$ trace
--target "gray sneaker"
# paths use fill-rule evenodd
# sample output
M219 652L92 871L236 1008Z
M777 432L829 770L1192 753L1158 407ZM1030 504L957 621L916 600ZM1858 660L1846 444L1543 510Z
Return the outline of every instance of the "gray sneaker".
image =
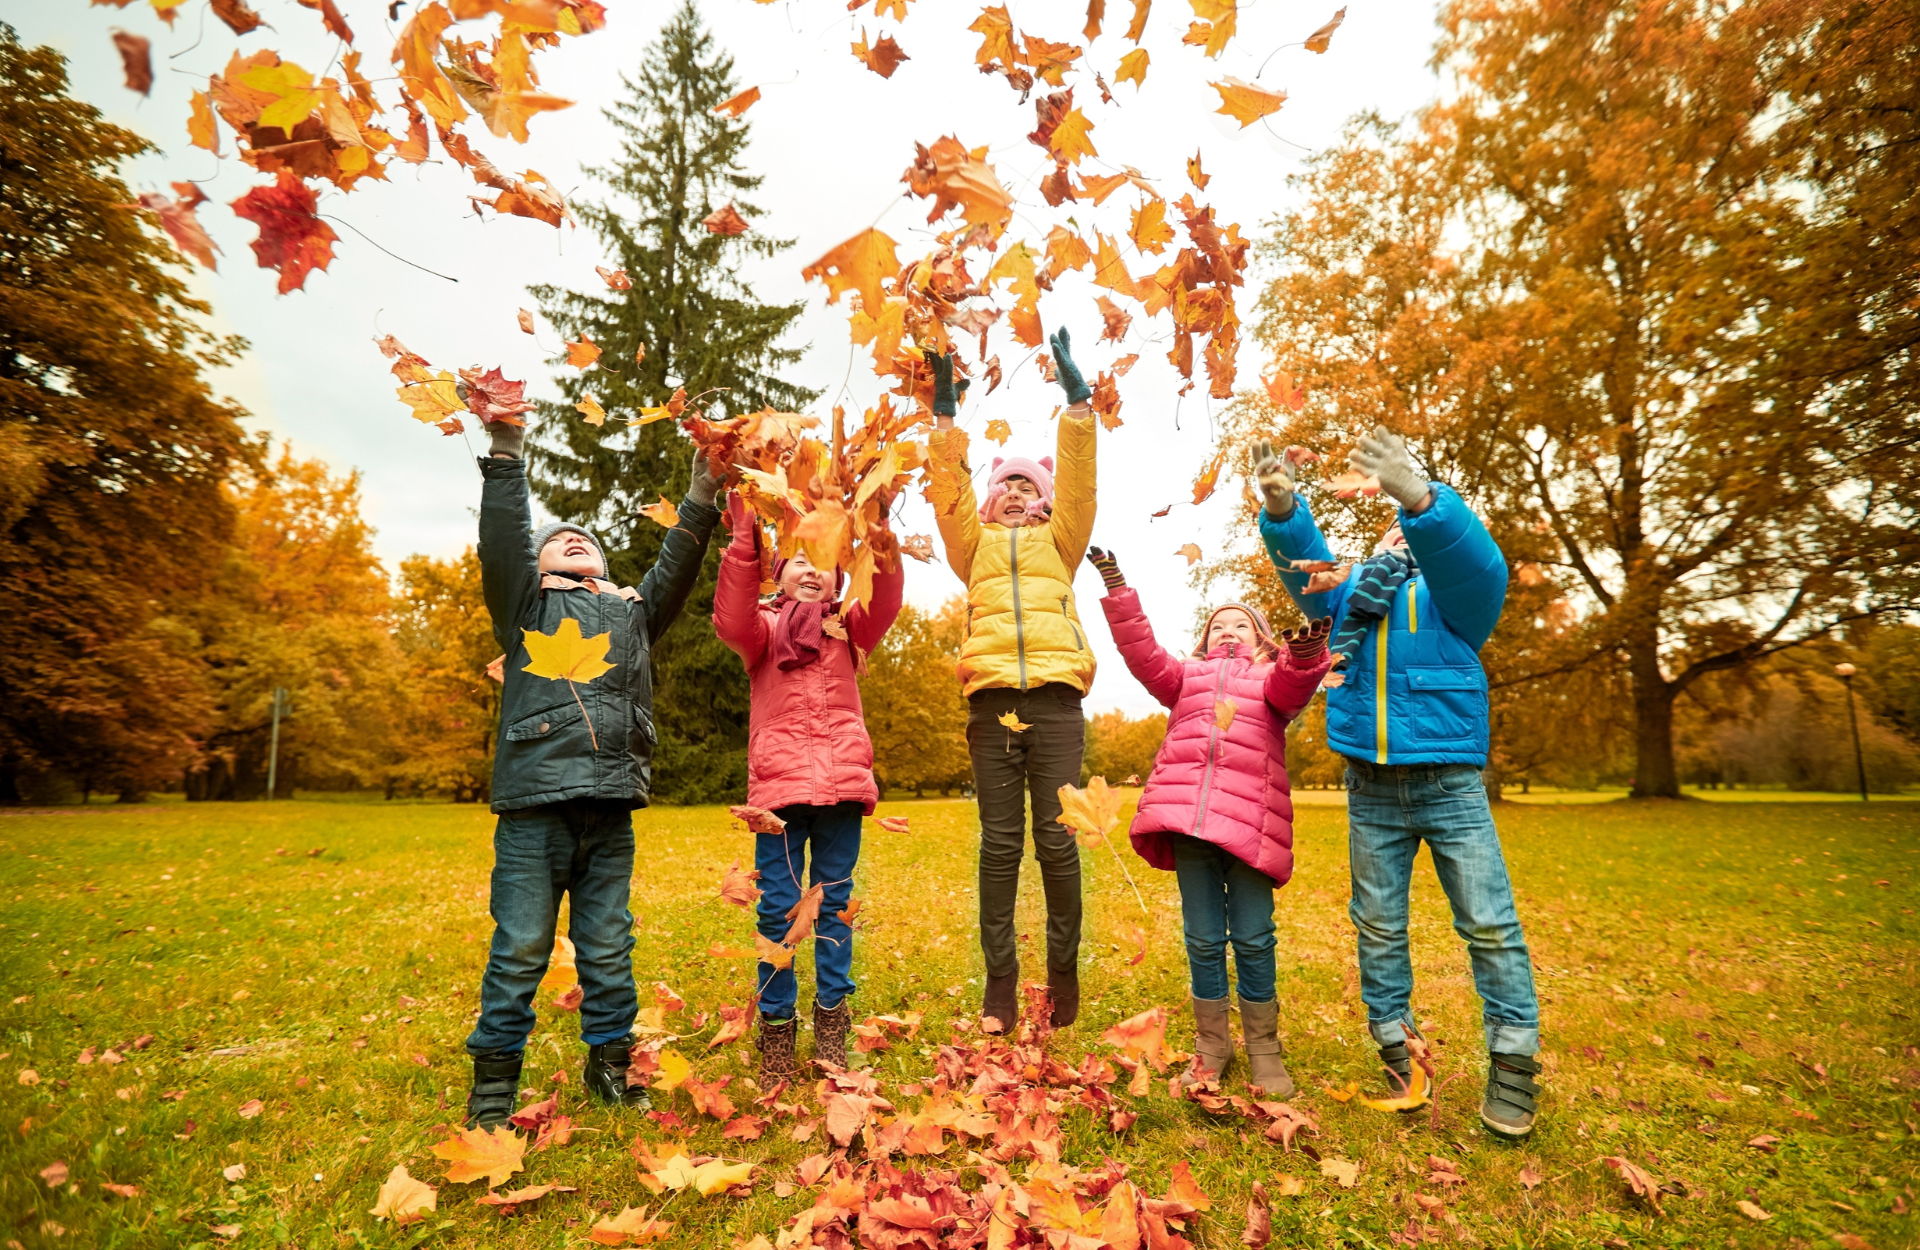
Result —
M1536 1114L1536 1103L1542 1087L1536 1079L1542 1068L1535 1056L1495 1053L1490 1056L1488 1081L1481 1111L1482 1123L1492 1132L1508 1138L1523 1138L1533 1130Z

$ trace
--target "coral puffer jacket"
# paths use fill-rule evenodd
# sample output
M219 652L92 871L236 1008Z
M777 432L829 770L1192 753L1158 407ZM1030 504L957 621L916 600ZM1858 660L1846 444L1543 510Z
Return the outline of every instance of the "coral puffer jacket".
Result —
M1118 649L1130 670L1154 698L1169 709L1168 728L1129 831L1136 852L1156 869L1173 870L1172 834L1184 834L1214 844L1283 885L1292 875L1292 806L1285 760L1285 727L1307 706L1328 670L1330 657L1307 669L1293 668L1284 645L1278 664L1255 659L1234 643L1222 643L1202 659L1176 657L1157 644L1134 590L1122 587L1102 600Z
M879 643L901 610L904 576L901 570L875 572L871 604L855 604L841 613L847 639L825 638L817 661L783 671L772 658L770 642L780 613L760 600L761 569L756 553L731 545L722 558L714 600L714 625L721 640L742 658L750 677L749 773L747 803L770 810L790 805L828 806L845 801L859 801L870 815L878 799L871 740L867 730L857 680L861 659Z
M932 500L949 565L968 586L967 630L957 668L965 696L985 688L1029 689L1047 683L1063 683L1086 694L1095 673L1095 658L1077 614L1072 586L1074 573L1086 551L1095 514L1095 417L1066 412L1058 420L1055 484L1050 520L1017 528L979 521L978 504L965 460L967 435L958 429L938 430L929 439Z

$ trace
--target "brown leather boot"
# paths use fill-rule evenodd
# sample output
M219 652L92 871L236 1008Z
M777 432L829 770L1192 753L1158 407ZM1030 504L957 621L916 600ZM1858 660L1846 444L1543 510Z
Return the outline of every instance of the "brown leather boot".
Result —
M1242 996L1240 1003L1249 1083L1267 1096L1282 1099L1292 1096L1296 1087L1283 1061L1283 1045L1278 1035L1277 1021L1278 1011L1277 999L1262 1003L1249 1002Z
M846 1043L851 1021L851 1000L845 1000L831 1009L821 1007L816 1003L813 1009L813 1020L815 1032L813 1059L816 1065L825 1065L845 1069L847 1061Z
M987 975L981 1012L983 1032L994 1034L1006 1033L1018 1020L1019 1014L1017 1001L1019 973L1017 962L1014 969L1005 976Z
M1077 1018L1080 1004L1080 992L1077 968L1060 971L1049 969L1048 984L1051 995L1051 1026L1056 1029L1072 1025Z
M780 1082L793 1080L798 1075L798 1065L795 1057L797 1021L792 1018L777 1023L762 1015L759 1022L757 1045L760 1059L759 1082L764 1092L771 1089Z
M1223 1082L1232 1064L1234 1052L1229 1025L1229 999L1208 1000L1195 997L1191 1001L1195 1019L1196 1035L1193 1059L1188 1069L1178 1079L1182 1089L1190 1088L1206 1081Z

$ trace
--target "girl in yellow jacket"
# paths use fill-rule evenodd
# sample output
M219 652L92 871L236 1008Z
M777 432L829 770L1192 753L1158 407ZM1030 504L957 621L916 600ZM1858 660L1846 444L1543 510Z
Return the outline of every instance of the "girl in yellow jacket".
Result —
M1047 971L1055 1027L1073 1023L1080 1003L1077 969L1081 927L1080 863L1074 835L1060 824L1059 786L1078 784L1084 748L1083 703L1096 663L1074 602L1072 580L1089 543L1095 511L1096 420L1088 404L1091 392L1069 354L1069 335L1063 328L1050 339L1057 375L1071 405L1059 419L1056 458L995 458L984 504L978 503L966 459L967 435L952 426L964 380L955 388L951 356L928 356L935 373L935 430L930 440L931 495L949 564L968 587L968 626L957 671L969 702L968 739L981 826L979 893L981 939L987 975L982 1012L984 1029L1002 1032L1017 1019L1018 962L1014 930L1014 911L1031 795L1033 839L1047 907Z

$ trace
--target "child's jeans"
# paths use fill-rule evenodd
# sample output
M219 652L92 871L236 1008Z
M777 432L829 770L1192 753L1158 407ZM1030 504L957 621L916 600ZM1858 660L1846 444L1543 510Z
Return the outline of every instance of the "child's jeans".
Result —
M1273 1000L1276 995L1274 901L1275 881L1219 847L1191 836L1177 835L1171 838L1180 892L1193 998L1217 1001L1229 997L1226 951L1232 944L1240 998L1261 1004Z
M490 910L496 926L482 983L480 1020L466 1042L469 1053L520 1053L535 1024L533 1001L550 959L561 897L570 896L569 938L574 942L579 981L584 995L579 1014L581 1039L590 1046L618 1040L630 1034L638 1008L631 956L635 943L629 901L634 852L630 805L619 801L579 799L500 814L495 830Z
M1384 1047L1417 1032L1410 1002L1414 980L1408 938L1411 871L1421 842L1426 842L1453 914L1454 927L1467 946L1475 984L1482 1001L1486 1045L1491 1052L1533 1055L1539 1047L1539 1014L1530 959L1480 770L1470 765L1380 765L1349 759L1346 773L1352 889L1350 914L1357 931L1360 983L1373 1038Z
M1015 908L1031 801L1033 843L1045 897L1047 964L1051 972L1077 971L1082 915L1079 854L1074 835L1060 823L1059 787L1078 784L1085 740L1081 693L1065 683L1047 683L1029 689L987 688L970 695L967 734L980 821L979 900L981 943L989 975L1010 976L1017 967ZM998 720L1010 710L1029 727L1017 734Z
M812 941L816 972L815 1005L826 1010L838 1007L853 991L851 926L838 915L845 909L853 891L852 877L859 854L864 810L860 802L849 801L830 806L790 805L774 811L787 824L783 834L756 834L755 863L759 872L758 931L770 940L779 942L792 924L786 915L802 898L802 883L824 885L823 899ZM764 962L758 965L759 1011L768 1020L783 1021L794 1017L798 989L793 968L777 969Z

